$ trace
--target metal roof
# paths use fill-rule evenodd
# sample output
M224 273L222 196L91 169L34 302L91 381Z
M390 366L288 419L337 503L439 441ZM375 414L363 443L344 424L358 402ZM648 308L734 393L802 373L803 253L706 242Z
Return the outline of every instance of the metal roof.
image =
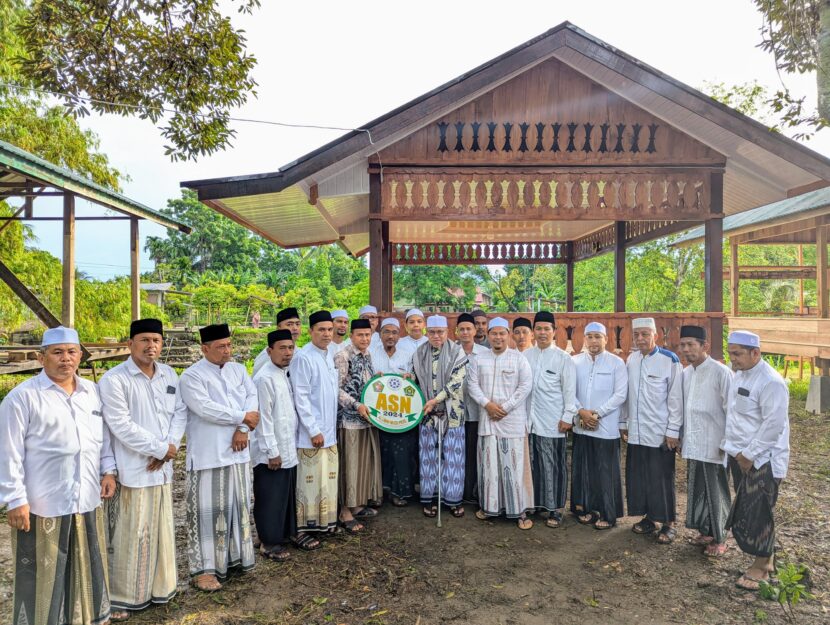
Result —
M31 179L55 188L62 189L108 208L140 218L149 220L185 233L190 233L192 229L188 226L172 219L146 206L74 172L67 168L58 166L7 142L0 141L0 177L7 182L16 181L17 178Z
M368 158L550 58L557 60L726 157L724 181L724 212L729 215L782 199L804 187L830 180L830 159L736 111L581 30L567 21L372 121L347 134L270 173L182 182L181 186L196 190L202 201L280 245L293 246L338 241L356 254L368 239ZM436 240L449 235L445 224L433 222L422 232L422 237ZM317 204L309 204L310 189L315 183L318 187ZM579 224L582 236L595 229L598 224ZM487 239L492 232L469 234L478 240Z
M825 214L830 213L830 186L820 189L789 198L737 214L725 217L723 223L724 234L738 234L743 232L784 222L788 222L807 217L807 213L824 210ZM674 245L687 245L702 241L704 237L704 227L700 226L686 232L675 241Z

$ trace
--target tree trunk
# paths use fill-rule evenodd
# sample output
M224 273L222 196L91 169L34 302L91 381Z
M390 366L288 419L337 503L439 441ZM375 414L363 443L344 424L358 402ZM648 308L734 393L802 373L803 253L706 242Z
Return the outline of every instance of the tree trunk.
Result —
M826 120L830 120L830 0L822 0L819 5L819 28L817 46L818 50L817 67L817 94L819 115Z

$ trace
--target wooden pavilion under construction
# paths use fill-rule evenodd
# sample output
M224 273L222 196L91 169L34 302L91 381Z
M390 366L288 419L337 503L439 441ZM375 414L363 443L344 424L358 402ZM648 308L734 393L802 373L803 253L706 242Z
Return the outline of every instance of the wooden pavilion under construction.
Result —
M592 319L605 321L612 346L626 354L630 346L630 317L647 313L656 318L663 344L676 347L681 323L705 325L713 337L723 331L723 218L825 186L830 180L830 160L816 153L567 23L562 24L272 173L185 182L181 186L196 190L202 202L284 248L337 242L354 255L369 254L371 303L391 312L393 266L413 264L488 264L563 263L567 268L567 313L558 316L557 342L581 348L583 326ZM705 311L696 313L626 312L626 248L700 225L705 248ZM573 264L603 253L614 253L614 313L573 313ZM721 341L712 341L713 356L722 357Z

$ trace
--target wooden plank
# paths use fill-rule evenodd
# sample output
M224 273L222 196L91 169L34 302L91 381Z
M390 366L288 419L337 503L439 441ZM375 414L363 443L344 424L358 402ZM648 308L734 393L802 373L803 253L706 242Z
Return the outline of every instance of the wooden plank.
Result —
M830 358L830 319L810 318L737 317L731 316L727 320L730 330L748 330L759 335L763 352L814 358Z
M74 327L75 317L75 195L67 191L64 196L63 207L63 234L62 245L63 249L62 266L62 304L61 323L66 327Z
M133 217L130 221L130 261L131 265L130 278L131 308L131 316L132 320L136 320L140 318L141 314L140 286L140 274L139 267L140 249L139 226L138 219Z
M389 222L381 222L381 235L383 248L382 257L383 261L382 274L383 289L381 306L378 310L387 311L393 310L393 283L391 258L392 256L392 248L389 241Z
M717 217L705 221L704 247L705 251L705 308L707 312L723 313L723 217ZM723 215L723 172L712 172L710 176L710 212L714 215ZM723 344L721 339L723 327L722 319L713 319L711 326L712 336L715 340L710 341L711 356L717 360L723 360Z
M59 319L38 299L36 295L29 290L5 264L0 261L0 277L3 281L39 319L43 324L50 328L58 326L61 324Z
M739 264L739 244L730 238L730 287L731 305L730 309L733 316L739 315L739 283L740 275L738 270Z
M569 312L573 312L574 308L574 261L572 260L566 263L566 310Z
M737 240L740 244L755 242L773 242L778 238L796 233L813 233L818 226L830 224L830 216L827 207L804 214L799 219L758 228L742 228L736 233L730 232L729 238ZM815 242L814 234L810 240L805 242Z
M816 281L818 312L819 317L825 319L830 315L830 304L828 301L828 271L828 255L827 251L828 239L828 227L824 226L817 229L816 236L817 241L816 250Z
M617 221L615 225L616 235L614 251L615 257L614 286L615 287L614 308L615 312L624 312L626 305L626 279L625 264L626 260L625 247L625 222Z

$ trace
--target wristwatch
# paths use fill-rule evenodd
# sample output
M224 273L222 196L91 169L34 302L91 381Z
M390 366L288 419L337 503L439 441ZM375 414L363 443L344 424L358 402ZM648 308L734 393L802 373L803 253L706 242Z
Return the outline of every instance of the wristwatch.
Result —
M237 427L237 431L241 432L242 433L249 433L250 429L247 425L242 424Z

